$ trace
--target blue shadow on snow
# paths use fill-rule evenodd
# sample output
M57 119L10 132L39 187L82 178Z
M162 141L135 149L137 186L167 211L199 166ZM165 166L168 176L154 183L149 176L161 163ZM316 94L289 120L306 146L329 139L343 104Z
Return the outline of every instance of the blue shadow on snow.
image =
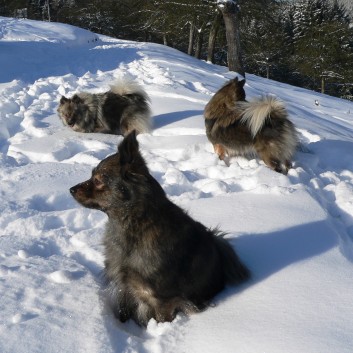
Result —
M202 110L187 110L183 111L179 111L168 113L157 115L153 117L153 128L156 129L160 128L179 121L192 117L193 116L200 115L204 114Z

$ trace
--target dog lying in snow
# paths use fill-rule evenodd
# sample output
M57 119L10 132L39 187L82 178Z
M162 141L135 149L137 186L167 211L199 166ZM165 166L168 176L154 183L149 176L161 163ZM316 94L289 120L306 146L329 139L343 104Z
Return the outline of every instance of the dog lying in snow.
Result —
M112 86L108 92L94 94L85 92L76 94L71 98L61 97L57 112L63 123L75 131L85 133L98 132L123 135L125 136L134 130L138 133L144 133L150 131L150 116L149 97L142 87L135 82L126 80L122 80Z

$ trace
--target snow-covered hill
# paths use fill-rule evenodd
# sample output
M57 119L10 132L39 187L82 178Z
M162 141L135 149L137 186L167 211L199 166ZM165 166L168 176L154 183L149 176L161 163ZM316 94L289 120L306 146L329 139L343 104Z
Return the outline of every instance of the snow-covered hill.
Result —
M226 69L197 60L170 48L155 44L124 41L101 36L67 25L0 18L0 191L2 200L0 210L0 353L70 352L227 353L351 353L353 345L353 103L247 74L246 90L249 99L267 93L275 94L286 102L291 118L298 128L302 145L295 158L294 167L286 176L271 171L258 159L232 158L230 168L218 160L206 138L202 113L205 105L217 89L235 74ZM239 288L229 288L213 300L215 305L204 312L190 317L178 316L174 322L161 324L151 321L145 331L131 322L123 324L116 321L106 304L100 274L103 267L102 237L106 216L98 211L85 209L72 200L68 188L89 177L92 168L107 155L114 152L121 136L75 133L62 125L55 113L60 96L82 91L103 92L117 78L126 75L134 79L145 87L152 99L154 132L137 137L151 171L173 201L188 210L191 215L209 226L218 226L229 233L228 237L254 275L252 280Z

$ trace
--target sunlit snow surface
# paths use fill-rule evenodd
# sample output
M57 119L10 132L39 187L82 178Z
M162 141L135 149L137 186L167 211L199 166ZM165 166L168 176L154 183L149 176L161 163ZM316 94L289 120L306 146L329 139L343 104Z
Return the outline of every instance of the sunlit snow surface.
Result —
M225 68L199 61L171 48L155 44L130 42L101 36L69 25L0 18L0 210L0 353L70 352L227 353L351 353L353 345L353 107L352 103L248 74L246 88L248 100L268 93L275 94L285 102L292 120L298 128L301 146L287 177L268 169L259 159L232 158L229 168L217 158L205 135L202 113L205 105L220 86L236 75ZM55 112L61 96L83 91L104 92L115 79L123 76L135 79L146 89L152 100L154 129L151 134L139 135L140 147L151 171L173 201L186 209L195 218L212 227L218 226L228 233L228 238L252 272L253 279L239 288L229 288L215 298L213 306L204 312L188 318L180 315L171 323L158 324L151 320L146 331L131 322L121 324L115 320L105 301L101 272L103 268L102 239L106 217L102 212L82 208L71 198L68 188L90 177L91 169L102 159L115 151L121 136L76 133L62 125Z

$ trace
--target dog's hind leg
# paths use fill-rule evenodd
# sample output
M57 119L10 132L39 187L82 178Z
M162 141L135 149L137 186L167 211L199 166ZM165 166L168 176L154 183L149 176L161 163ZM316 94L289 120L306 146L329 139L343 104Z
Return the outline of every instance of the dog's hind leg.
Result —
M271 157L266 156L262 157L262 158L266 165L268 166L275 171L282 174L287 175L289 169L287 163L284 163L279 160L279 159Z
M202 311L198 307L189 300L178 297L174 297L167 299L157 299L155 309L154 307L155 313L155 317L156 321L161 322L169 322L173 321L177 313L181 312L188 315Z
M282 155L282 153L278 146L272 142L261 141L261 142L258 141L255 147L256 151L259 156L265 163L268 167L277 172L286 175L291 167L290 161L285 159Z
M293 167L293 165L291 161L287 160L285 162L286 169L287 167L287 171Z
M170 322L174 319L177 312L177 308L173 300L169 300L159 304L155 309L155 313L156 317L155 318L157 322Z

